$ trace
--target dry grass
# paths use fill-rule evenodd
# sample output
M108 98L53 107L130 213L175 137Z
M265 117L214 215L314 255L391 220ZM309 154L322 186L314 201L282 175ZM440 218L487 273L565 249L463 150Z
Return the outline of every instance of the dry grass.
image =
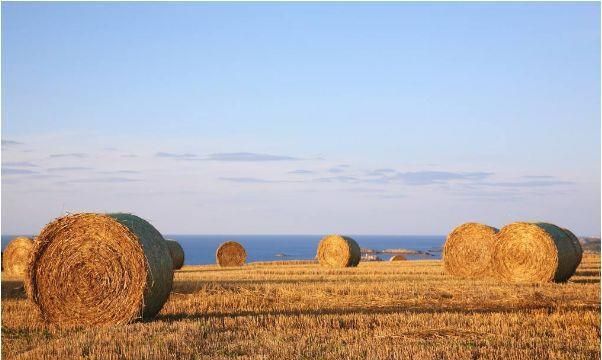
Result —
M176 273L172 295L158 317L151 321L104 328L60 330L43 325L33 310L33 306L25 300L20 281L2 277L2 355L4 359L23 358L201 359L249 358L258 359L354 359L359 358L382 359L469 359L473 358L496 359L600 359L600 259L599 255L585 254L577 273L565 284L505 284L490 280L466 280L444 275L441 261L414 261L362 263L356 268L325 268L317 264L273 265L255 265L236 268L221 268L217 266L186 266Z

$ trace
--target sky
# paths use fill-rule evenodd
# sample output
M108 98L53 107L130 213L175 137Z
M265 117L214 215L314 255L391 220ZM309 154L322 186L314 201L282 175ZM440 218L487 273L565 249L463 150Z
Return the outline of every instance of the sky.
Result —
M445 234L463 222L476 221L499 227L514 221L545 221L569 228L579 235L600 235L600 4L594 3L139 3L2 3L2 111L2 174L1 225L3 234L34 234L54 218L73 212L132 212L150 221L161 232L171 234Z

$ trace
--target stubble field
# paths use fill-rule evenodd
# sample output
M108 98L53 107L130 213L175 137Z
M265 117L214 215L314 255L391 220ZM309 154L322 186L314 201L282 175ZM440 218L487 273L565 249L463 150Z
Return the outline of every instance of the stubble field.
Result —
M2 276L2 359L80 358L101 359L214 359L237 358L270 359L531 359L600 359L600 255L586 254L577 272L567 284L502 284L493 280L466 280L443 275L441 261L414 261L361 263L357 268L329 269L310 263L251 264L238 268L219 268L215 266L187 266L176 272L173 292L158 317L151 320L115 327L62 330L44 324L26 298L19 279Z

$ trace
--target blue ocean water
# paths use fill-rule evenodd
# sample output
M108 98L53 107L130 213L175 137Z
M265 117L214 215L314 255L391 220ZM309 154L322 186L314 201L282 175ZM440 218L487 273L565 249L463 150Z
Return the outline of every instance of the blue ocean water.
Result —
M185 252L185 264L189 265L202 264L215 264L215 253L218 246L225 241L232 240L241 243L247 251L247 261L301 260L314 259L318 243L323 235L165 235L165 238L179 241ZM425 251L440 248L445 240L445 236L386 235L349 235L359 243L360 247L380 250L396 248ZM2 251L14 235L2 235ZM441 252L432 252L431 259L437 259L441 257ZM388 260L389 256L385 254L378 254L384 260ZM287 256L277 256L283 254Z

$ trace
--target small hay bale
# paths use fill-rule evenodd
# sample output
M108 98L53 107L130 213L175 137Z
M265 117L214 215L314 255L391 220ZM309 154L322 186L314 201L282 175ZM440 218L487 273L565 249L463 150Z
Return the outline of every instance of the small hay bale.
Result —
M243 246L237 242L233 241L228 241L221 244L218 248L216 252L216 261L218 265L222 267L226 267L241 266L245 264L246 260L247 254Z
M185 255L183 249L180 244L176 241L167 239L166 242L169 250L173 265L173 269L181 269L184 264Z
M493 264L497 277L502 280L512 282L565 282L574 274L578 257L576 249L567 233L553 224L516 222L503 227L498 234L498 239L494 248Z
M28 297L36 306L45 321L62 327L108 325L129 323L137 319L151 317L158 313L166 301L171 291L173 279L173 264L164 238L152 225L140 218L130 214L102 214L83 213L69 215L56 219L45 227L37 238L30 260L26 282Z
M466 223L454 228L448 235L443 250L444 271L448 274L461 277L478 278L485 277L493 275L492 264L492 258L494 245L497 240L496 236L498 229L483 224L475 223Z
M7 275L16 276L24 276L27 270L27 266L31 252L34 246L34 242L30 238L21 236L13 239L8 245L2 255L2 267Z
M319 243L317 251L317 257L319 262L322 266L339 267L354 267L358 265L361 259L361 251L357 242L350 237L338 235L326 235Z
M403 255L394 255L388 260L392 262L395 261L405 261L408 259Z
M565 228L561 228L569 237L574 248L576 252L577 257L573 272L574 273L580 264L582 260L583 254L583 249L579 240L574 234L574 233L569 230Z

